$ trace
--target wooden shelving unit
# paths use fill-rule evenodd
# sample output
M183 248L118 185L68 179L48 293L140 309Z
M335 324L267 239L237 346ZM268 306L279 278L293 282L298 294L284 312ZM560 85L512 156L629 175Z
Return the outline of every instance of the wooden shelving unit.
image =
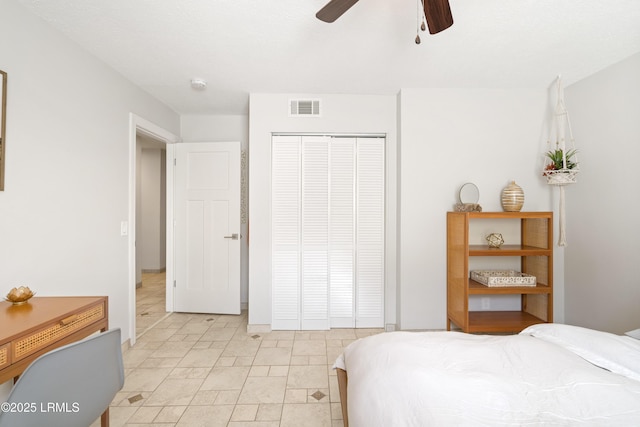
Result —
M447 212L447 329L451 330L453 324L466 332L512 332L516 333L533 324L553 322L553 212ZM538 284L534 287L489 287L470 279L469 268L469 257L519 257L521 270L524 273L536 276ZM487 245L469 245L469 228L472 221L488 220L518 220L520 229L520 244L503 245L500 249L492 248ZM469 295L510 295L521 296L521 309L517 311L469 311Z

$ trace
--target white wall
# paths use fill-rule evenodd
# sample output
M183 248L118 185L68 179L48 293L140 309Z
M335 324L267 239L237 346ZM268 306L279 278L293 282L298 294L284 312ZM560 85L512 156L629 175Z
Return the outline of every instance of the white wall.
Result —
M249 249L249 328L267 328L271 323L271 262L270 217L271 137L273 132L320 133L386 133L387 153L387 227L386 231L387 249L385 297L385 324L396 324L395 246L396 238L396 143L397 139L396 116L396 96L366 95L250 94L250 124L249 133L250 145L249 216L250 220ZM322 117L288 117L288 110L290 98L320 98L322 103Z
M166 182L164 174L166 160L165 151L159 148L141 148L141 166L140 177L141 181L140 202L140 227L137 226L136 245L141 247L139 262L142 271L159 272L164 270L166 266L166 219L165 215L166 209Z
M16 285L28 285L40 295L109 295L110 327L122 327L123 340L129 339L128 238L120 235L120 222L128 219L129 187L129 113L134 113L174 133L179 134L179 118L177 114L150 96L12 1L3 0L0 16L0 65L8 74L6 181L5 191L0 193L0 281L7 290Z
M514 179L525 191L524 211L554 210L554 193L543 181L541 174L543 149L546 141L549 117L549 94L543 90L425 89L403 89L400 96L400 196L398 269L399 273L399 326L403 329L443 329L446 321L446 212L453 209L460 186L467 182L474 182L480 189L480 203L485 211L502 211L500 200L501 190ZM554 280L555 306L554 315L556 321L562 321L563 291L562 250L556 249Z
M248 159L249 121L248 115L181 115L181 133L182 139L186 142L215 142L240 141L242 150L246 150ZM240 233L243 237L241 241L241 302L244 310L248 301L248 270L249 266L248 253L248 241L246 237L248 234L248 222L242 223ZM245 171L245 178L248 178L248 171ZM248 199L248 194L245 194L245 200Z
M566 88L566 105L571 117L581 168L577 183L567 190L567 237L569 244L566 250L566 319L568 323L619 333L640 327L640 224L637 219L640 211L640 198L638 188L640 181L640 78L640 53Z

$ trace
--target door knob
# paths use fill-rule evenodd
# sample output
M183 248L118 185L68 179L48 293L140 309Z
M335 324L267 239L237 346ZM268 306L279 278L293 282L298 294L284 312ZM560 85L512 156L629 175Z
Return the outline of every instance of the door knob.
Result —
M238 240L239 239L239 235L238 233L234 233L229 236L224 236L225 240L226 239Z

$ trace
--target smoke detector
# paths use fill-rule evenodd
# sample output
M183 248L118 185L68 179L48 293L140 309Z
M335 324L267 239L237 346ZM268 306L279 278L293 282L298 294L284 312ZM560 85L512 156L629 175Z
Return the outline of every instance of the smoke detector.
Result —
M206 89L207 83L205 80L195 78L191 80L191 87L196 90L202 90Z

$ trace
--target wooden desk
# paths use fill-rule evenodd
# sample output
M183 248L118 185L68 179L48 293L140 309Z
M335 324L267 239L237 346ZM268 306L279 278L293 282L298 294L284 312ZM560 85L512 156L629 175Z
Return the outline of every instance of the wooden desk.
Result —
M106 331L108 327L108 297L33 297L26 304L14 305L5 301L0 302L0 383L17 378L36 358L54 349L84 338L98 331ZM101 425L105 427L109 425L108 408L101 418Z

